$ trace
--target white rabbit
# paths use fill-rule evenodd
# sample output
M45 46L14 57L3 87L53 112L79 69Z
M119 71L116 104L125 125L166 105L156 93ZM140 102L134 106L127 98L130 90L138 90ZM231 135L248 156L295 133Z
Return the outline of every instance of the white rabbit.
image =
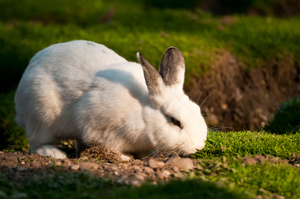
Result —
M101 145L121 153L124 160L128 159L127 154L144 154L151 150L164 149L174 150L184 155L191 154L204 147L207 134L207 127L198 105L193 102L184 94L183 89L185 67L184 58L181 52L174 47L168 48L161 61L159 72L138 52L137 57L140 64L127 61L116 53L104 46L93 42L80 40L57 44L48 47L37 53L31 60L19 84L15 97L17 117L17 123L25 129L30 145L30 152L37 153L59 159L67 157L64 153L51 144L58 139L77 139L77 155L87 147L93 145Z

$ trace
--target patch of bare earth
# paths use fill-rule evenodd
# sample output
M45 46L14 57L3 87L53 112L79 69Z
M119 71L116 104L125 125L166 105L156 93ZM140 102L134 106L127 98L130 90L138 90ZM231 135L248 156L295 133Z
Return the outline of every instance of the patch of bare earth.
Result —
M282 61L274 61L267 66L249 69L240 61L227 51L212 66L210 71L205 73L201 78L196 77L192 78L191 85L187 86L185 89L189 96L200 105L203 113L209 126L213 129L224 131L237 130L256 130L261 129L274 114L282 102L287 100L294 96L300 94L300 68L299 63L295 62L288 58Z
M203 160L196 160L188 158L183 158L178 156L168 157L162 154L157 154L151 157L147 157L142 159L132 159L132 161L122 162L117 159L118 154L102 147L95 147L84 151L85 156L78 158L70 159L70 158L61 160L30 153L26 152L4 152L0 151L0 174L4 174L4 177L18 185L25 183L31 178L44 175L46 173L53 175L58 173L75 172L87 172L91 173L95 176L111 180L116 183L127 184L134 186L138 186L145 182L150 181L155 184L159 181L167 182L172 179L185 179L187 176L204 174L209 175L218 175L218 172L226 169L234 172L234 169L228 168L227 164L222 165ZM245 156L241 161L243 166L250 164L265 164L265 162L278 163L282 163L293 166L300 167L300 154L296 155L294 153L291 158L284 160L274 157L258 155L251 157ZM95 156L96 152L99 155ZM208 169L210 172L206 173Z

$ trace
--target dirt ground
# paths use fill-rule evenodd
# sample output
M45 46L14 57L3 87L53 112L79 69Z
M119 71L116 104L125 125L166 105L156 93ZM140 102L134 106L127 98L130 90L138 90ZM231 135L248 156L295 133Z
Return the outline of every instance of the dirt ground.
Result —
M17 186L36 176L41 176L46 173L53 175L58 172L64 173L69 172L83 172L83 171L92 173L94 176L112 180L114 182L124 184L128 184L134 186L138 186L145 182L150 180L154 185L159 181L168 181L172 179L183 179L190 175L198 175L210 168L211 172L209 175L217 175L219 171L226 169L224 166L205 161L180 157L175 154L170 157L162 153L141 159L133 159L127 162L119 162L119 154L100 147L94 147L83 152L84 156L81 158L70 158L61 160L54 159L40 155L26 152L6 152L0 151L0 174L4 174L5 178L15 183ZM265 164L266 162L273 163L282 163L293 166L300 167L300 154L293 154L293 156L288 159L284 159L282 160L276 157L257 155L253 157L243 157L241 161L243 166L250 164Z
M282 102L286 101L292 97L300 94L300 67L298 62L292 63L288 57L283 60L275 60L267 66L262 66L257 68L249 69L240 61L228 52L221 52L220 59L212 65L212 69L200 78L194 77L191 84L185 87L186 93L201 106L202 112L209 126L213 130L229 131L250 130L260 130L274 114L277 110Z

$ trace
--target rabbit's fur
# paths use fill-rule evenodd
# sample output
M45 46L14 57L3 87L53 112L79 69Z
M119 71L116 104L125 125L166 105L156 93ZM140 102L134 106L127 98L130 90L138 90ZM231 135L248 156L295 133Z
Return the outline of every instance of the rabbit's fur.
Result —
M140 64L127 61L116 53L104 46L90 41L71 41L50 46L37 53L31 60L21 79L15 96L15 100L18 124L25 129L30 145L30 151L55 158L65 158L65 154L51 144L58 139L77 139L77 155L87 147L95 144L105 146L122 154L143 154L151 150L162 149L174 150L185 155L194 153L204 147L207 134L207 126L201 114L199 106L191 101L183 92L185 65L183 56L179 50L173 47L167 49L161 62L159 72L152 66L137 52L137 57Z

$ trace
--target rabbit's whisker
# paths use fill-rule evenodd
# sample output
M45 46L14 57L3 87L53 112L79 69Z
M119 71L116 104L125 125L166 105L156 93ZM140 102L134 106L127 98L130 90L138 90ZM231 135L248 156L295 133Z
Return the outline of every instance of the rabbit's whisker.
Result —
M210 80L201 91L197 99L196 103L198 104L199 99L202 93L209 84L210 84L211 80Z
M201 107L204 103L212 94L216 92L215 90L214 92L213 92L207 96L201 104L200 107L201 109Z

